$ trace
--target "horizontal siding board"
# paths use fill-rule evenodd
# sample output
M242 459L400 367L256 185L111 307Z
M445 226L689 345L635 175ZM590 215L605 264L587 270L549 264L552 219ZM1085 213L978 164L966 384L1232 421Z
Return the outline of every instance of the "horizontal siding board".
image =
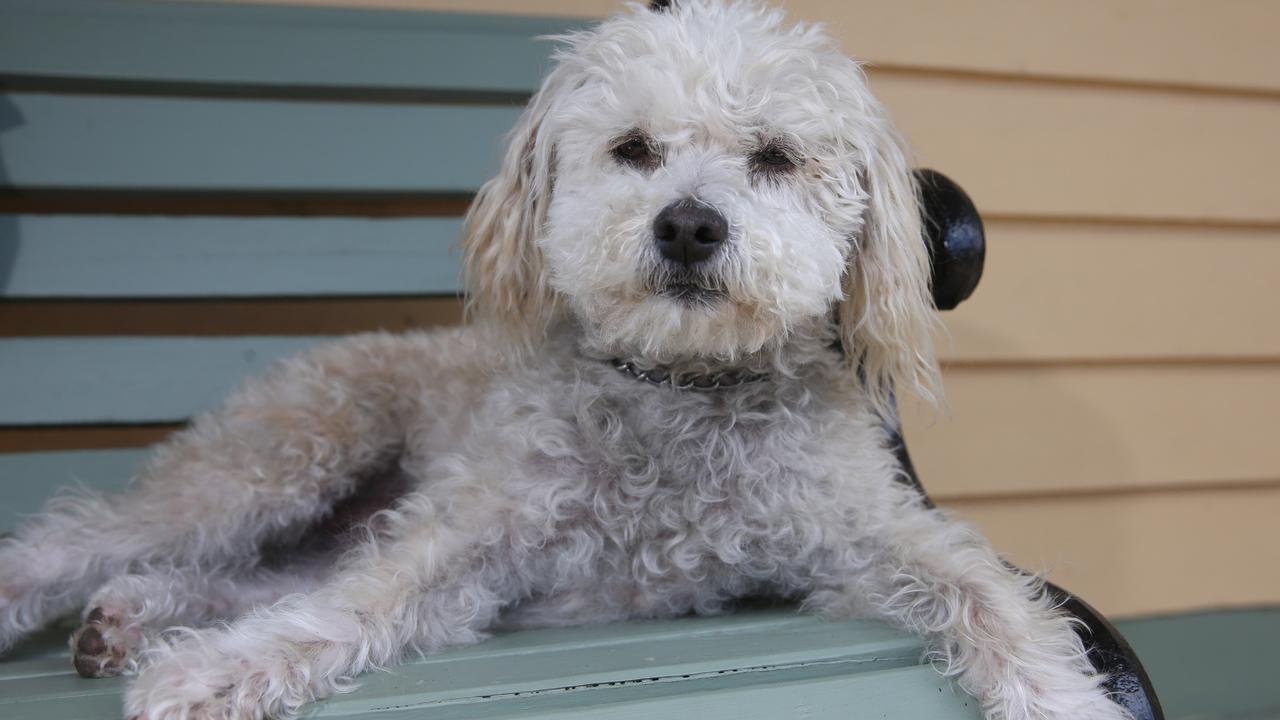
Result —
M1172 358L1221 359L1280 358L1280 333L1263 331L1280 318L1280 230L1080 223L1074 224L996 220L986 222L988 247L982 282L970 300L942 316L951 335L940 343L944 356L952 361L1097 361Z
M459 261L454 249L460 230L460 220L448 218L380 219L66 216L23 215L0 219L0 298L108 298L453 294L459 291Z
M1275 429L1280 426L1280 364L1141 365L1112 366L1011 366L949 368L943 375L948 410L943 417L914 402L904 402L905 433L918 469L931 493L946 498L1018 494L1130 491L1143 488L1260 483L1280 481L1280 443L1275 442Z
M1280 543L1276 542L1275 519L1280 512L1280 486L1178 492L1162 491L1120 496L1103 495L1045 498L991 499L968 502L941 502L943 507L974 523L999 551L1021 567L1046 574L1050 580L1078 594L1111 618L1212 608L1280 605L1280 575L1271 570L1280 566Z
M83 489L95 492L111 493L122 489L140 466L147 451L139 449L121 449L117 450L88 450L57 452L0 454L0 534L12 531L24 517L39 511L46 501L60 489ZM0 678L5 677L4 672L0 670Z
M1267 365L1067 366L949 369L945 375L950 417L943 422L909 401L905 406L907 436L929 489L943 497L1127 490L1170 486L1270 482L1280 477L1280 451L1271 429L1280 426L1280 366ZM206 338L15 338L0 341L0 420L4 425L175 422L212 407L247 374L259 372L273 359L325 341L322 337L301 336Z
M956 310L943 315L950 335L940 343L944 358L954 362L1080 361L1280 358L1280 334L1257 331L1280 316L1280 296L1274 290L1280 259L1280 232L1269 230L1099 224L1032 223L998 220L987 223L988 249L986 270L978 292ZM442 218L393 219L54 216L28 215L0 218L0 298L139 298L351 296L450 294L459 292L458 220ZM300 334L316 323L297 312L295 325L266 332ZM220 335L236 332L231 319L218 325ZM253 335L260 324L245 324L242 333ZM209 334L193 326L189 334ZM92 305L76 312L93 314Z
M872 72L871 84L917 152L920 164L940 169L963 186L985 214L1246 223L1280 225L1280 211L1275 184L1267 180L1280 163L1280 144L1271 141L1280 122L1280 102L1259 98L1197 95L1078 85L1060 85L992 79Z
M119 81L269 85L298 88L333 87L402 90L456 90L527 93L535 88L547 66L552 43L535 38L572 30L581 22L558 19L293 8L145 2L126 0L0 0L0 74Z
M143 423L175 421L217 406L222 398L247 375L261 372L274 360L316 345L323 340L313 337L250 337L206 339L186 338L53 338L0 340L0 412L0 425L27 425L70 423Z
M1200 0L1127 0L1123 3L1064 3L1053 0L996 0L978 3L939 3L927 0L885 3L872 0L835 4L825 0L794 0L786 5L791 16L824 21L848 52L881 63L917 68L1079 79L1127 83L1234 89L1264 93L1280 93L1280 81L1268 69L1280 65L1280 52L1269 29L1280 23L1280 11L1267 0L1206 4Z
M614 718L667 717L725 717L730 708L771 708L768 714L781 716L801 703L813 718L846 717L849 706L899 717L977 718L973 702L955 694L947 681L922 662L920 640L872 621L828 622L779 609L716 617L501 633L479 646L445 652L362 678L362 688L307 709L317 717L419 718L424 713L439 719L591 717ZM0 709L22 714L36 710L63 718L97 719L117 713L121 684L114 680L87 682L75 676L65 656L24 649L25 659L0 663Z
M339 189L433 193L473 191L496 170L501 140L521 112L517 107L318 102L13 93L0 98L17 121L0 134L0 154L5 158L0 186L31 188L86 188L176 190L294 190L323 191Z
M91 0L5 0L0 7L8 22L0 24L0 69L41 75L203 81L448 88L527 89L535 84L548 47L528 38L578 27L581 21L556 16L599 18L619 10L616 0L547 0L519 5L518 12L542 17L515 16L509 0L288 0L288 4L311 7L260 7L260 0L231 7L205 3L152 3ZM1274 6L1266 2L1227 2L1206 13L1198 0L1138 0L1121 9L1106 3L1087 5L1006 0L978 5L939 5L926 0L832 4L826 0L797 0L787 5L791 18L823 21L846 50L873 63L916 68L1269 92L1280 92L1280 84L1271 70L1280 60L1270 29L1278 19ZM68 52L48 53L44 38L51 38ZM476 58L463 68L453 59L463 54ZM493 14L451 16L420 10ZM989 32L992 27L1017 28L1017 32ZM69 21L68 16L93 19L95 23ZM387 12L388 7L420 12ZM169 60L157 68L156 56Z
M1097 218L1278 225L1280 214L1272 185L1262 181L1280 162L1280 146L1270 142L1274 127L1280 126L1280 105L1251 98L1195 97L1091 87L1053 87L1001 81L925 77L888 73L875 77L874 84L919 152L922 164L942 168L968 190L986 215ZM520 112L514 107L62 95L15 93L5 98L19 123L0 134L6 176L0 183L16 187L220 190L359 190L369 192L471 192L495 171L502 138Z

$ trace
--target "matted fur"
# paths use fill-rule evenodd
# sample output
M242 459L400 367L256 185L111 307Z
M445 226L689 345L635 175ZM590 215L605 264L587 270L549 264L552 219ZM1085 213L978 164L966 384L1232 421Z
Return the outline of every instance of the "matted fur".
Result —
M126 692L126 713L149 720L289 717L307 702L354 687L353 677L419 652L478 641L495 625L555 625L719 612L746 595L773 595L833 617L872 616L929 636L938 667L979 698L991 720L1117 720L1128 715L1107 698L1067 617L1049 604L1037 580L1011 571L974 531L926 505L902 480L883 425L895 386L932 397L937 383L926 253L906 151L857 67L812 26L786 26L780 13L752 3L687 0L657 13L640 7L562 40L555 68L518 123L498 177L483 188L469 217L465 251L473 322L457 330L352 337L281 363L158 448L125 495L64 495L0 546L0 648L88 600L72 650L86 675L141 670ZM655 249L651 226L662 207L688 199L711 206L727 219L728 239L695 271L671 267ZM654 386L614 371L613 358L679 372L743 371L768 374L769 380L705 393ZM379 487L400 488L337 553L306 542L312 528L330 523ZM645 137L655 160L630 166L611 153L619 137ZM666 292L674 277L715 291L692 300ZM761 164L763 147L783 148L787 163Z

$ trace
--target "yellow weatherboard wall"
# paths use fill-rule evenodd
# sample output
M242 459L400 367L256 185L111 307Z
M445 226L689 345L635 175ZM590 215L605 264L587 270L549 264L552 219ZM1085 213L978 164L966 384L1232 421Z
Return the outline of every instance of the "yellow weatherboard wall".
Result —
M1124 3L1021 0L970 2L790 0L791 18L823 21L848 52L871 63L871 81L918 152L919 164L942 170L967 188L986 218L989 244L986 274L974 297L945 318L947 413L941 417L907 406L907 437L925 484L942 504L978 524L1013 561L1048 574L1114 616L1280 601L1280 322L1280 81L1279 4L1268 2L1203 3L1186 0L1132 0ZM609 0L288 0L293 3L595 17L621 6Z

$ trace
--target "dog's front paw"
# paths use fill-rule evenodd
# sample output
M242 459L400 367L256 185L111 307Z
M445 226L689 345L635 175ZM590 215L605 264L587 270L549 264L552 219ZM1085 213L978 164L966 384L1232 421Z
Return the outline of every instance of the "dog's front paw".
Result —
M249 660L218 652L205 641L209 633L200 633L174 646L158 648L150 654L141 672L127 690L125 696L125 715L132 720L261 720L272 716L267 689L268 679ZM253 687L260 689L255 695Z
M230 720L234 718L265 718L265 713L235 713L227 700L238 683L244 668L238 664L229 664L225 660L211 657L201 657L194 651L168 653L163 659L156 658L149 662L128 689L125 696L125 716L131 720Z
M1133 720L1133 716L1123 707L1112 700L1103 689L1095 687L1071 691L1061 691L1045 695L1034 693L1022 696L1018 701L998 703L988 708L987 717L991 720Z
M288 654L261 647L237 647L236 637L226 630L206 630L190 635L178 643L148 649L143 669L125 693L125 717L138 720L281 720L296 715L298 707L312 699L309 687Z
M1114 701L1103 692L1099 690L1089 702L1077 713L1070 715L1070 717L1082 720L1133 720L1133 716L1123 707Z
M136 655L141 643L141 629L127 625L122 613L109 611L101 607L96 607L87 614L84 622L73 634L70 641L73 665L81 676L87 678L112 677L136 669Z

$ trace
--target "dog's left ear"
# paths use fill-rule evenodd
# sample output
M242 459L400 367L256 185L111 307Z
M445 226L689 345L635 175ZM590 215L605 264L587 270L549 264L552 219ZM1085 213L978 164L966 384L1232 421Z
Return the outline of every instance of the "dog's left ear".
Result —
M922 220L919 196L903 143L878 104L867 107L874 130L862 137L861 185L867 196L863 221L844 279L844 299L839 308L840 336L847 357L859 373L876 407L883 414L893 411L893 391L910 392L933 403L939 398L939 374L933 346L933 331L938 319L930 288L930 263Z
M567 85L566 68L555 69L531 100L509 137L500 173L481 188L466 216L463 250L468 317L498 323L498 329L520 343L537 343L556 314L556 296L550 287L543 254L537 243L545 222L554 180L555 147L545 122L559 90Z

